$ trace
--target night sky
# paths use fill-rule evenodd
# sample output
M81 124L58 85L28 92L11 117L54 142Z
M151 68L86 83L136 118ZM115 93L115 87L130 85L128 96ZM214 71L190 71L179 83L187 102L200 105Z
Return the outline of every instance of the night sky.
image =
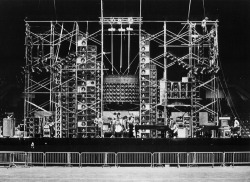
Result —
M24 50L25 26L24 19L33 20L75 20L99 20L100 14L100 0L0 0L0 20L1 24L0 33L0 75L6 75L14 80L21 77L20 71L20 67L24 65ZM202 0L191 0L190 20L197 20L201 21L204 17L204 13L211 20L219 19L219 47L220 59L224 73L229 84L236 84L248 92L250 92L250 64L249 60L250 56L250 11L250 0L204 0L205 13ZM189 3L189 0L142 0L142 16L144 20L187 20ZM104 16L139 16L139 0L104 0Z

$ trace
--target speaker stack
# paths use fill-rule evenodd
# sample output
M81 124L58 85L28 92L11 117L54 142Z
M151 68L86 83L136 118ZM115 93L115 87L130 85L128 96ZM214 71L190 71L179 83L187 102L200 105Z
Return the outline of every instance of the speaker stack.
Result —
M28 136L29 137L35 138L36 137L40 137L42 134L42 128L41 130L42 124L42 120L41 118L31 117L30 118L26 118L26 128Z
M101 62L96 60L97 54L97 46L88 45L85 42L84 46L79 47L78 46L79 50L85 50L81 52L81 56L86 59L78 65L77 78L77 90L76 97L77 103L76 101L77 108L76 106L77 114L76 119L77 123L75 123L76 131L77 137L82 138L94 138L96 135L96 127L94 123L94 119L101 113ZM85 49L81 48L85 46ZM74 136L68 136L71 137L76 137ZM68 126L71 128L71 125Z
M122 76L118 75L109 75L104 78L104 102L107 103L139 103L139 87L138 78L134 75L126 75Z
M141 89L140 102L141 100L140 107L141 123L142 125L147 124L156 124L156 114L157 92L157 73L156 66L150 62L150 45L149 36L145 34L144 33L141 37L140 48L140 81ZM151 136L150 132L142 130L141 135L141 137L147 138Z
M3 137L13 137L15 133L14 134L15 130L15 123L13 118L3 118Z

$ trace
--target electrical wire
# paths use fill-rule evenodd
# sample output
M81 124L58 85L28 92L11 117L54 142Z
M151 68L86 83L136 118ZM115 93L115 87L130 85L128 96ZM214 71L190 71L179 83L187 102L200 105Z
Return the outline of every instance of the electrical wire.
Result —
M120 52L120 74L121 72L122 65L122 61L123 57L122 59L123 54L122 56L123 50L123 43L122 34L122 30L121 33L121 39Z
M113 56L114 58L113 53L113 31L111 31L111 61L112 71L112 75L114 71L114 66L113 63L114 65L113 60Z
M204 0L202 0L203 2L203 6L204 18L206 17L205 9L205 5Z
M219 78L219 84L221 85L223 93L225 96L228 103L230 109L234 117L235 117L235 114L231 106L230 100L228 98L226 93L220 80Z
M189 3L188 16L187 20L189 21L190 12L191 6L191 1L193 0L190 0Z
M129 74L130 68L130 31L128 31L128 69L127 67L128 71L128 75Z
M56 21L57 19L57 14L56 7L55 0L53 1L54 5L54 10Z
M226 83L224 72L222 68L222 66L219 60L220 67L222 71L223 81L225 84L228 94L230 100L232 104L232 109L233 107L236 116L240 119L236 109L233 102L231 95L229 91L227 81Z

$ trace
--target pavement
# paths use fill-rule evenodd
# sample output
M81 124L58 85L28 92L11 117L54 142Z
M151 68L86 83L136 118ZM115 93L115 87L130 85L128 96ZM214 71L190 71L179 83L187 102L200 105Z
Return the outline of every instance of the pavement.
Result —
M73 182L77 181L90 182L124 182L128 181L141 182L166 182L170 181L179 182L239 182L250 182L250 166L231 166L223 167L217 166L213 167L197 167L199 166L191 167L168 167L170 166L162 167L156 167L154 168L148 167L79 167L22 167L18 166L18 167L5 168L3 167L0 168L0 181L7 182L50 182L54 181L59 182Z

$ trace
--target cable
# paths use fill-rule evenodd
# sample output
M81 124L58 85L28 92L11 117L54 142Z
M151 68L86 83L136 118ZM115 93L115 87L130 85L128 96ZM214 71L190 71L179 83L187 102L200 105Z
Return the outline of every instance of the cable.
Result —
M129 75L130 65L130 31L128 31L128 73Z
M54 7L55 17L57 21L57 14L56 9L55 0L53 1L54 3Z
M189 21L190 12L191 4L191 0L189 2L189 5L188 16L187 20Z
M123 42L122 39L123 41L122 36L122 30L121 33L121 39L120 52L120 72L121 74L122 62L122 58L123 60L122 55L122 51L123 53L122 46Z
M225 79L225 76L223 71L222 66L219 60L220 67L222 71L223 80L225 84L229 97L232 103L232 108L234 109L235 113L236 116L240 119L236 109L235 108L234 103L233 103L231 95L229 91L227 83Z
M202 0L203 2L203 6L204 18L206 17L205 8L204 0Z
M113 61L113 31L111 31L111 60L112 70L112 75L113 73L114 69L113 66L114 68Z
M129 65L129 67L130 67L138 56L139 55L139 51L137 54ZM123 72L123 76L125 74L128 69L128 68Z
M223 92L229 105L229 107L234 117L235 117L235 114L231 107L231 105L230 100L229 100L225 91L223 88L223 86L219 78L219 83L221 86Z

